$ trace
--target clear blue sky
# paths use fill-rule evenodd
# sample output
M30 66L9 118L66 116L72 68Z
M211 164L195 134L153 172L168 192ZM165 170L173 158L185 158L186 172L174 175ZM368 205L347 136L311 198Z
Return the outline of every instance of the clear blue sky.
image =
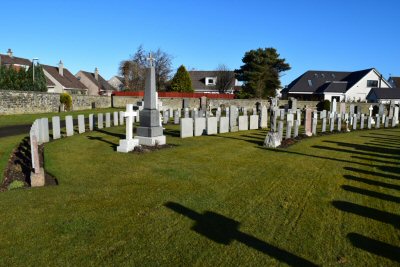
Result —
M38 57L42 64L56 65L61 58L66 66L74 74L80 70L93 71L96 66L107 80L118 72L118 63L132 54L141 43L146 50L161 49L174 56L173 63L175 69L182 64L190 68L201 70L212 70L222 63L233 69L240 67L242 57L246 51L262 47L275 47L293 68L282 77L282 84L286 85L306 70L343 70L350 71L374 67L386 77L390 74L400 76L400 20L398 16L400 1L341 0L337 1L261 1L250 0L242 1L228 0L218 1L173 0L157 1L90 1L63 1L59 0L45 1L9 1L1 0L0 53L4 54L11 47L15 56L30 58Z

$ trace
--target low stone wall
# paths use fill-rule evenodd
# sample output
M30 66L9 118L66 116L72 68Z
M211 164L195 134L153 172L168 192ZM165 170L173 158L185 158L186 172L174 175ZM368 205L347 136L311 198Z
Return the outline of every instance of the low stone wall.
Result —
M256 103L258 102L269 107L269 101L264 99L207 99L207 103L213 107L217 107L223 105L227 106L234 105L241 107L251 108L255 107ZM126 106L126 104L132 104L136 105L137 102L142 100L142 97L120 96L112 96L112 107L122 108ZM183 108L183 98L159 98L162 102L164 107L169 107L174 109ZM189 108L200 108L200 98L187 98L189 101Z
M111 97L107 96L96 96L76 95L72 95L72 98L73 110L83 110L95 108L110 108L111 106Z
M0 115L23 114L45 113L50 112L58 112L60 105L60 94L28 91L22 91L0 90ZM72 95L73 110L82 110L94 108L107 108L111 107L111 97L107 96L96 96L76 95Z
M18 91L0 90L0 114L4 115L11 114L43 113L50 112L56 112L59 110L60 98L58 94L52 94L40 92Z

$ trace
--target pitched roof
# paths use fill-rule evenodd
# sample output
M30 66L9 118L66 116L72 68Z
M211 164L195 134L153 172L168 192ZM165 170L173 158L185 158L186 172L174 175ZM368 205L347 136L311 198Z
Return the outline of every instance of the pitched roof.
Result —
M219 71L188 71L192 82L192 87L195 89L202 90L218 90L215 85L206 85L206 80L205 82L206 77L217 77ZM233 78L231 86L233 87L234 85L235 80Z
M59 68L57 67L46 65L41 65L45 71L46 71L64 87L66 88L73 89L87 89L68 69L64 67L63 70L63 75L62 77L59 73Z
M388 78L390 79L394 82L394 86L397 87L399 87L400 89L400 77L392 77Z
M288 85L288 89L289 93L303 92L312 93L335 92L345 92L349 89L362 78L373 69L372 68L364 70L352 72L330 71L315 71L311 70L306 72L293 81ZM346 84L346 87L343 86Z
M400 99L400 88L372 88L368 95L369 96L373 94L375 94L378 100L379 99Z
M0 53L1 60L1 64L20 65L30 66L32 64L30 60L28 59L16 57L11 57L8 55L1 55Z
M99 73L98 78L98 80L95 79L95 74L90 72L83 71L79 71L88 78L89 78L90 81L98 86L99 86L100 90L107 91L112 91L117 90L109 84Z
M55 85L46 75L45 77L46 81L46 85L49 86L55 86Z

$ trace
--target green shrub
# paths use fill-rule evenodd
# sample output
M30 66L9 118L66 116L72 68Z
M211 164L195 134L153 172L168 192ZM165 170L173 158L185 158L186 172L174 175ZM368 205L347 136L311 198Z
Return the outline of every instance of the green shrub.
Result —
M65 93L61 93L63 94L60 94L60 103L64 105L66 111L67 110L71 110L72 104L72 98L69 94Z
M8 185L8 190L18 189L21 188L25 187L25 183L21 181L17 180L15 180Z
M330 110L331 102L329 100L325 100L320 102L317 104L317 110L320 111L325 110L329 111Z

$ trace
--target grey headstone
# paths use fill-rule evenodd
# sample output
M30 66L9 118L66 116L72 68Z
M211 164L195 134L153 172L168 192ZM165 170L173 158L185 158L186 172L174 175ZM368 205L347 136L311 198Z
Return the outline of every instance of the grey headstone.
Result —
M283 121L279 121L278 124L278 129L279 139L282 140L283 136Z
M268 126L268 111L266 107L264 106L262 106L260 117L260 128L267 128Z
M291 137L291 131L292 127L290 123L287 123L286 128L286 139L290 139Z
M174 124L178 125L180 120L179 114L179 110L175 110L174 113Z
M124 125L124 113L125 112L121 111L119 113L119 123L120 125Z
M169 110L164 110L163 115L163 124L168 124L169 118Z
M325 116L322 120L322 133L326 132L326 120L327 120Z
M221 117L219 121L219 133L225 133L229 132L229 118L227 117Z
M53 135L53 139L57 139L61 138L60 122L60 118L59 116L56 116L52 117L52 127Z
M194 135L196 136L200 136L204 134L206 130L206 119L204 118L195 118L194 121Z
M98 124L97 122L97 127L98 129L102 129L104 127L103 122L103 115L102 113L98 113L97 116Z
M354 116L353 119L353 130L357 130L358 119L356 115L352 115Z
M68 136L72 136L74 134L73 117L71 116L67 116L65 117L66 127L66 135Z
M294 138L298 137L299 127L300 123L296 120L294 123L294 132L293 136Z
M330 132L333 132L334 130L335 125L334 118L330 118Z
M242 115L244 116L239 116L239 131L244 131L249 129L248 126L248 116L246 115Z
M93 131L94 127L94 116L93 114L89 114L89 130L92 131Z
M193 119L191 118L183 118L181 119L180 128L180 137L183 138L189 137L193 137Z
M207 120L207 131L206 129L207 135L211 135L218 134L218 121L216 117L209 117L205 120Z
M364 114L361 114L360 123L360 129L363 130L364 128L365 117Z
M312 133L313 135L317 135L317 118L313 118L312 123Z
M377 116L376 114L376 118L375 122L376 120L375 127L377 129L381 128L380 127L380 118L379 113Z
M281 144L281 139L279 135L279 133L273 132L268 132L268 133L264 141L264 147L272 148L276 148L280 146Z
M340 132L342 129L342 118L339 116L337 119L337 130Z
M367 127L369 129L373 128L372 127L372 117L370 116L368 116Z
M80 134L85 132L85 120L84 115L78 115L78 133Z
M110 113L106 113L106 128L110 127L111 125L111 117Z

